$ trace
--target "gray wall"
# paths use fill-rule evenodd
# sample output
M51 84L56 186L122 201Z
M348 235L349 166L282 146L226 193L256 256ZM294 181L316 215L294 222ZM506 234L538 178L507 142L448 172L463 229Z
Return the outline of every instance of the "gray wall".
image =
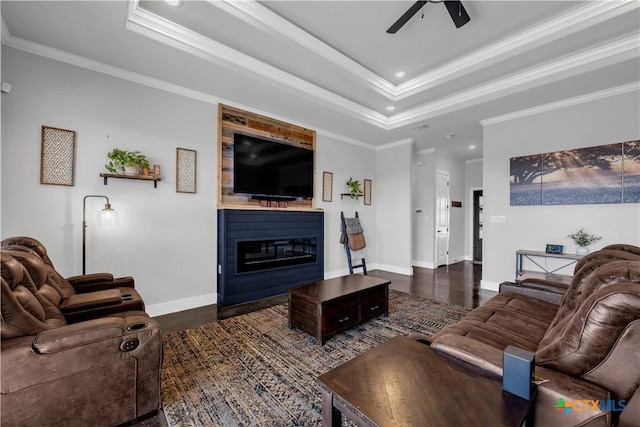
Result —
M412 268L411 257L412 253L411 242L412 231L411 210L411 197L412 187L411 183L412 139L390 144L377 152L376 165L378 179L372 183L378 188L374 192L376 199L375 205L377 213L376 238L379 243L376 248L376 259L381 269L402 274L412 274Z
M495 289L501 281L514 279L515 251L519 249L544 250L546 243L563 244L566 252L575 252L574 243L565 236L583 227L587 232L602 236L602 240L591 246L592 251L609 244L618 243L640 244L640 204L553 206L510 206L509 189L509 159L512 157L607 144L640 139L640 100L638 91L605 98L484 126L484 161L483 178L485 209L485 229L482 288ZM498 220L503 216L504 222L491 221Z
M103 206L102 200L90 199L88 203L87 272L109 271L117 275L132 275L152 315L182 310L216 302L217 101L203 102L3 46L2 53L2 80L13 84L13 92L2 95L2 212L2 238L19 235L33 236L45 244L58 270L65 276L81 274L81 240L82 198L89 194L107 195L120 216L120 227L100 228L96 226L97 213ZM346 259L339 243L339 212L360 211L368 239L368 260L375 269L377 241L375 232L378 185L375 150L343 142L319 129L316 156L316 195L322 194L322 171L334 172L333 203L324 203L317 197L316 206L325 210L325 270L329 276L347 272ZM74 187L39 185L40 135L42 124L77 131ZM141 150L153 162L161 165L163 177L156 190L150 182L113 179L105 187L98 173L105 171L106 154L114 148ZM175 193L175 147L198 150L198 190L196 195ZM339 197L349 176L359 179L373 179L373 206Z
M466 225L467 217L466 212L467 202L464 195L468 192L466 176L465 164L462 160L437 150L430 149L414 153L413 160L414 171L412 177L414 191L412 196L413 206L412 211L414 232L413 237L413 264L425 268L435 268L435 202L436 174L438 170L448 172L450 181L450 201L462 201L463 208L450 208L449 264L464 260L467 256L465 243L468 226Z

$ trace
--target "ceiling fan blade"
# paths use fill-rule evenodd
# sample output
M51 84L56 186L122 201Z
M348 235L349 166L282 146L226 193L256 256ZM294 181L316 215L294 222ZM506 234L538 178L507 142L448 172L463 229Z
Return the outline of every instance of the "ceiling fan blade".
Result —
M457 29L461 27L470 21L470 18L461 2L462 1L444 1L446 7Z
M427 2L426 0L418 0L386 31L387 33L394 34L407 23L407 21L417 13Z

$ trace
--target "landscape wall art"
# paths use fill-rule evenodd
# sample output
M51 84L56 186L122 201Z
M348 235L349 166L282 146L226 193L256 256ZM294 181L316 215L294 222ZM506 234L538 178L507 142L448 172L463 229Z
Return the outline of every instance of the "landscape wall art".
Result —
M628 203L640 203L640 141L626 141L628 142L510 158L510 205L515 206L603 204Z

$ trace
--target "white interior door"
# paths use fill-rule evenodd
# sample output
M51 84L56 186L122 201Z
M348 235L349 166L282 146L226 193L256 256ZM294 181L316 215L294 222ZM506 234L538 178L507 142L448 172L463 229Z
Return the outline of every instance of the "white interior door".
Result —
M442 171L437 171L436 196L436 219L435 223L436 229L436 267L443 265L448 265L449 228L450 208L449 177L449 173Z

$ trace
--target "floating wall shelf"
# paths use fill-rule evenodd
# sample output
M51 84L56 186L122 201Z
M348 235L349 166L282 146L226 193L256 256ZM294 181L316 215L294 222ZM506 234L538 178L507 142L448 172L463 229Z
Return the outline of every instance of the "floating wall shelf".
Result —
M157 182L162 180L159 178L143 176L139 176L127 175L118 174L100 173L100 175L103 179L104 185L108 185L108 178L131 179L137 180L154 181L154 188L157 188Z
M351 198L351 193L341 193L341 199L346 196ZM364 195L362 193L355 195L355 199L358 200L359 196L360 197Z

